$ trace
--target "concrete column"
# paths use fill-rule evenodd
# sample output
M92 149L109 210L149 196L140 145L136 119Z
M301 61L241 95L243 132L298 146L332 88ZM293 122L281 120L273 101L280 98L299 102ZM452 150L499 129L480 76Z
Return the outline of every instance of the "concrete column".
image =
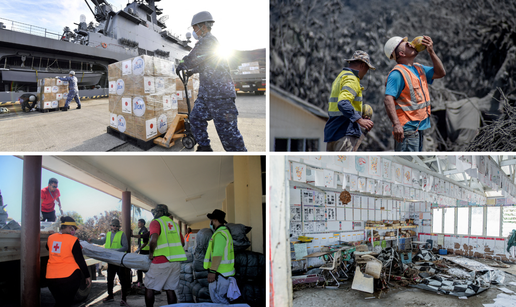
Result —
M129 246L129 251L127 252L131 252L131 192L129 191L126 191L122 192L122 228L127 238Z
M291 307L293 299L292 294L291 266L290 260L289 226L289 211L286 174L287 170L286 157L282 156L270 156L270 166L268 171L269 177L269 239L270 287L270 307ZM274 170L274 174L271 176L270 170Z
M226 199L224 200L226 208L222 210L226 213L226 220L229 222L234 223L235 221L235 201L234 186L234 182L231 182L226 188ZM224 202L223 205L224 207Z
M21 239L21 307L29 307L40 306L40 220L40 198L41 176L42 156L25 156L23 164L22 203L22 218Z
M240 223L252 227L252 231L248 235L252 245L252 251L263 253L263 244L264 240L263 235L262 197L261 176L261 164L259 156L236 156L233 158L234 168L234 189L235 219L235 223Z

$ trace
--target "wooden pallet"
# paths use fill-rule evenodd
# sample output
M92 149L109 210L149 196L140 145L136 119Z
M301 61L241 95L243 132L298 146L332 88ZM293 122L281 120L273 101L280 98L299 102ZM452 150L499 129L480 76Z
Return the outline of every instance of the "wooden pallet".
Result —
M108 126L107 129L107 133L116 137L137 147L145 151L146 151L155 146L153 140L145 141L138 139L126 134L112 128L112 127Z
M159 137L154 139L154 143L161 146L166 148L170 148L175 145L175 141L182 138L187 135L183 132L185 132L184 119L189 116L185 114L178 114L174 119L166 133L163 137Z
M57 108L52 108L50 109L39 109L39 112L44 113L52 112L54 111L58 111L61 109Z

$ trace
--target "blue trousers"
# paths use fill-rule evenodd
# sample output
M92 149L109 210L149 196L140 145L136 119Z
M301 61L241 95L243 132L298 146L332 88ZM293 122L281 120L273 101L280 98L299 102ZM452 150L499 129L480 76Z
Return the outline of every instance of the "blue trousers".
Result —
M225 151L247 151L241 134L237 126L237 120L238 112L233 98L219 99L206 99L199 97L195 102L194 107L189 117L193 134L195 139L200 146L210 146L210 140L207 131L208 121L213 120L218 134Z
M67 99L65 103L65 107L68 107L70 103L72 100L73 99L75 100L78 106L81 106L81 103L77 92L73 91L70 91L68 94Z
M404 137L401 143L399 143L395 141L395 151L402 152L417 152L417 151L421 152L423 147L423 131L404 131Z

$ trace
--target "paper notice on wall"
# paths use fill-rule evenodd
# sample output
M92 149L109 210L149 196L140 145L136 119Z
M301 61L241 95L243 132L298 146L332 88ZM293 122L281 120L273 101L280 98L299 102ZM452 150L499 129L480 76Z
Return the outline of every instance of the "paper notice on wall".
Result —
M336 231L340 230L340 222L338 221L328 221L327 224L327 230L330 231ZM335 241L335 239L332 240ZM330 242L333 243L335 242Z
M307 244L305 243L296 243L298 244L294 244L294 247L296 260L300 260L307 255Z
M337 219L338 221L342 221L345 220L345 209L343 208L337 208L336 213L337 211Z
M306 165L298 163L292 162L292 180L299 182L306 182Z
M131 98L122 98L121 102L122 104L122 112L125 113L132 114L132 107Z
M117 120L117 115L113 113L111 113L110 116L110 126L114 128L117 128L118 125Z
M153 137L157 135L157 125L156 118L153 118L146 121L146 138L148 139Z
M313 174L314 172L315 180L315 186L324 187L324 174L323 170L312 170Z
M127 60L129 61L123 61L122 64L122 74L124 75L128 75L132 73L132 67L131 60Z
M290 204L293 205L300 205L301 203L301 189L292 189L291 187L290 192Z

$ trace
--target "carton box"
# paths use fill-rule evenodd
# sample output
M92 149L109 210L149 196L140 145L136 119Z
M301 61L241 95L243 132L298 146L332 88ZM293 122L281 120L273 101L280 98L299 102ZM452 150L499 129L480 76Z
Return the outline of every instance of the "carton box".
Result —
M141 140L148 141L165 133L178 112L177 85L175 70L174 62L159 58L144 55L109 65L108 69L109 93L109 104L110 126L114 129ZM192 94L194 89L192 84Z
M38 89L37 93L38 99L38 108L43 109L51 109L61 107L63 107L66 101L68 93L68 82L53 78L38 79Z

